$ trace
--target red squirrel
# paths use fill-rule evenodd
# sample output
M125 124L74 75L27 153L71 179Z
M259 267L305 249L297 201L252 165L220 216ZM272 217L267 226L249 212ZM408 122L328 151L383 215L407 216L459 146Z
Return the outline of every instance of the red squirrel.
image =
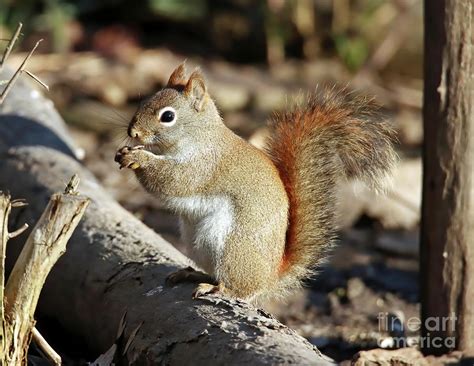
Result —
M301 283L324 258L334 241L336 230L335 216L337 197L336 183L344 178L361 178L376 189L383 188L384 178L389 177L396 158L392 143L394 131L377 113L377 108L371 100L335 89L318 91L308 97L306 102L274 117L270 124L272 133L268 147L262 151L249 144L226 127L208 91L203 75L198 69L187 78L184 63L174 70L165 88L143 103L129 123L128 133L140 146L120 148L115 159L123 167L133 169L139 181L147 191L158 197L168 209L180 215L182 240L191 245L193 259L207 274L188 267L170 275L169 282L191 281L199 283L192 297L218 292L251 301L282 294L299 287Z

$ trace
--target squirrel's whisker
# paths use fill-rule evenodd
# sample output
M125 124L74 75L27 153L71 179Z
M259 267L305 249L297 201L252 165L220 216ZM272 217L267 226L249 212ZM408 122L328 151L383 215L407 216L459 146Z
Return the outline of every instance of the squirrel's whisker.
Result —
M119 117L119 120L127 125L128 125L128 121L130 120L130 115L128 118L121 113L115 108L112 107L110 110L115 113L116 116Z

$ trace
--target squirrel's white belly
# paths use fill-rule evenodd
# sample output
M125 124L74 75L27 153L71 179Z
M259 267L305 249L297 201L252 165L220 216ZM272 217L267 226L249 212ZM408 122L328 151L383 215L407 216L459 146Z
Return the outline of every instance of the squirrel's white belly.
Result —
M234 221L234 210L232 202L229 198L217 196L213 197L205 196L194 196L190 197L179 197L165 199L169 208L175 210L181 217L181 233L183 241L187 244L192 244L193 248L193 259L207 272L212 275L219 260L224 250L226 239L232 229Z

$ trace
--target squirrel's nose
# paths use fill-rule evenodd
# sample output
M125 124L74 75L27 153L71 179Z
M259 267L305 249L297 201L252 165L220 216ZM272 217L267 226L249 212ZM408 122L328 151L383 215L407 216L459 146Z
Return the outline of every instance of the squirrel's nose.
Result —
M135 138L139 137L139 133L134 127L130 126L129 126L127 131L129 136L133 138Z

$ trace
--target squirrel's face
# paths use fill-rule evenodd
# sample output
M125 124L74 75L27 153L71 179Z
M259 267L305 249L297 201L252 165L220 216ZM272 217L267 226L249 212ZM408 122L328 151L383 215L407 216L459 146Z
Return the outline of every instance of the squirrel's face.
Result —
M128 127L128 135L141 144L151 148L155 152L162 154L175 148L181 143L187 143L192 136L200 134L200 130L213 127L216 122L220 120L216 107L207 92L207 88L203 77L200 71L194 71L186 82L185 77L185 69L183 63L171 75L166 87L157 93L141 105L133 117Z

